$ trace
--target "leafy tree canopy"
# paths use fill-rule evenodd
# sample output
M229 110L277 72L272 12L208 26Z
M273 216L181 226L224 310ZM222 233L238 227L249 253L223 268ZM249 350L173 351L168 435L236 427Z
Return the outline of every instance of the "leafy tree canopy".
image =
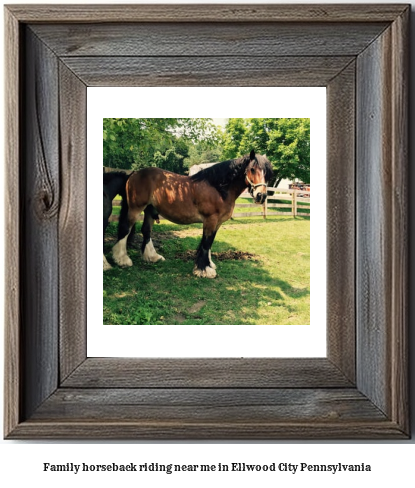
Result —
M305 118L230 118L224 131L213 124L212 119L170 118L138 119L124 118L105 118L103 125L104 166L115 168L136 170L143 167L156 166L182 174L186 173L192 165L218 161L238 157L249 152L254 148L257 153L266 154L274 169L274 181L276 185L284 178L291 179L297 178L306 182L310 182L310 120Z
M201 141L210 146L217 144L219 136L218 128L212 123L211 119L171 118L136 119L128 118L105 118L103 122L103 152L104 166L123 169L137 169L150 166L158 166L178 172L183 172L184 168L183 163L184 158L188 156L187 145Z
M154 166L161 168L180 174L184 174L187 169L186 165L184 163L185 157L186 159L189 153L189 148L188 144L186 140L182 138L178 138L165 152L158 151L154 154L153 159Z
M199 143L189 146L189 155L184 161L185 166L189 168L194 165L209 163L218 162L223 160L223 155L222 144L219 143L215 146L206 143L206 141L200 141Z

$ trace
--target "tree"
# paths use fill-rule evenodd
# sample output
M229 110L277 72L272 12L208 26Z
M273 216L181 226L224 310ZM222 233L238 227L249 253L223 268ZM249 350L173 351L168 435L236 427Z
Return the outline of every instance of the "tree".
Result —
M225 130L225 156L233 158L246 154L252 149L261 154L266 154L273 166L275 187L283 178L292 179L297 178L306 182L310 182L310 119L304 118L253 118L249 119L230 119Z
M213 146L205 141L200 141L199 143L189 146L189 153L188 157L184 160L184 164L187 169L194 165L217 162L224 160L223 155L222 144L217 144Z
M104 166L123 169L138 169L149 166L156 166L164 161L169 165L172 161L172 155L177 148L179 139L188 144L202 140L213 145L218 139L217 129L210 119L158 118L150 119L106 118L103 122L103 162ZM177 153L187 157L182 150ZM156 162L154 157L158 154Z
M230 118L226 126L225 130L223 147L223 151L225 159L233 159L240 155L240 150L244 145L242 141L247 131L247 119L239 118Z
M155 166L180 174L184 174L187 168L184 162L185 158L189 155L189 147L186 141L182 138L178 138L174 143L174 145L172 146L163 153L159 151L156 152L153 157L154 165Z
M103 122L103 158L104 166L125 169L132 169L134 162L139 166L148 166L155 152L167 149L173 136L167 129L176 126L176 119L146 119L106 118Z

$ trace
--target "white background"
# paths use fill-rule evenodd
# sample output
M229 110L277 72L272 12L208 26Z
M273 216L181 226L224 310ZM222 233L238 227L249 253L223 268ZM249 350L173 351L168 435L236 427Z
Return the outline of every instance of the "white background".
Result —
M326 303L325 262L326 224L324 212L311 220L311 237L310 241L311 259L311 323L292 325L245 325L209 326L162 325L158 326L120 325L102 325L102 281L100 287L96 277L102 276L102 259L96 251L101 245L101 221L95 217L96 210L93 204L87 204L87 219L87 275L96 279L88 280L88 341L87 354L92 357L326 357ZM93 184L94 176L103 163L102 120L107 117L135 118L140 117L209 117L218 116L247 117L276 117L311 118L311 183L313 190L312 206L317 209L325 209L325 185L326 167L325 163L326 137L325 117L326 111L326 91L324 87L301 88L287 87L181 87L97 88L87 89L88 173L87 179L88 202L101 201L101 188ZM167 260L162 266L168 266Z
M415 457L415 442L320 442L209 443L174 442L166 443L133 442L129 443L59 442L36 442L0 441L0 481L3 485L56 487L89 486L94 482L101 484L122 483L124 487L151 486L165 485L182 487L209 486L213 483L219 486L231 486L237 483L242 486L256 485L261 487L290 486L298 487L315 482L320 487L339 487L362 486L370 484L395 485L404 483L411 487L414 483L413 461ZM80 463L126 463L130 462L141 463L148 462L171 463L228 463L237 462L260 463L284 462L295 463L307 462L311 464L330 463L371 463L372 473L317 474L307 473L293 475L288 473L262 474L234 473L220 476L216 473L202 475L189 473L168 475L162 474L136 476L105 474L99 475L49 474L42 472L43 462L61 464L69 462ZM414 43L412 39L411 93L413 93L415 80ZM415 243L413 215L412 211L410 226L410 240ZM414 120L414 103L412 98L410 110L412 127ZM415 352L414 333L411 339L411 352ZM410 175L410 187L414 189L414 174ZM3 306L4 288L0 292L0 305ZM414 303L415 298L412 286L410 302ZM365 0L365 3L388 3L377 1ZM414 209L414 198L411 194L411 209ZM410 322L413 329L413 313L411 309ZM319 3L344 3L331 0ZM414 147L412 142L411 158L413 161ZM414 17L412 13L412 31L414 32ZM414 274L411 263L411 285ZM4 145L3 131L0 131L1 140ZM411 385L414 391L414 380L412 375ZM415 1L411 0L412 8L415 9ZM92 3L109 3L104 0ZM296 3L312 3L302 0ZM412 417L414 418L414 406L412 406ZM0 344L0 355L4 345ZM412 358L412 372L415 365ZM412 392L412 405L415 401ZM3 373L1 360L1 378ZM18 3L11 0L7 3ZM163 3L174 3L167 0ZM240 1L231 3L245 3Z

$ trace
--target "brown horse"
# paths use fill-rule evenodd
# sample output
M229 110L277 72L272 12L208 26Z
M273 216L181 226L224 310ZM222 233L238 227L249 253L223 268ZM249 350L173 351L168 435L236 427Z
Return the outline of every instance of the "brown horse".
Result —
M211 247L217 232L222 223L231 217L237 197L248 187L255 202L261 204L265 203L267 182L272 177L272 167L266 156L256 155L253 150L251 153L241 158L218 163L190 177L177 174L157 168L146 168L132 174L126 184L127 203L123 204L120 217L118 241L113 248L113 259L121 266L132 266L132 262L127 253L126 245L128 235L144 209L144 220L141 230L143 235L142 256L145 261L154 262L165 259L155 251L151 238L152 227L159 213L168 220L178 224L203 223L203 236L197 251L196 261L193 273L197 276L211 278L216 277L216 267L211 258Z

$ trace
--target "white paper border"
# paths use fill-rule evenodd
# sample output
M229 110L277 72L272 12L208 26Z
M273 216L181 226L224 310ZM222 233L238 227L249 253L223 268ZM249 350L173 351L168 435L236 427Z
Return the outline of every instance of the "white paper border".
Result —
M325 88L263 87L107 87L93 88L89 87L87 91L87 145L88 149L87 186L88 195L87 214L87 321L87 356L92 357L326 357L326 92ZM311 119L311 177L313 216L311 220L311 324L297 325L240 325L178 326L102 325L102 259L98 250L103 243L97 238L102 235L101 219L96 220L96 205L89 202L101 202L101 187L95 184L97 174L101 169L103 156L102 141L102 120L106 117L213 117L302 117Z

